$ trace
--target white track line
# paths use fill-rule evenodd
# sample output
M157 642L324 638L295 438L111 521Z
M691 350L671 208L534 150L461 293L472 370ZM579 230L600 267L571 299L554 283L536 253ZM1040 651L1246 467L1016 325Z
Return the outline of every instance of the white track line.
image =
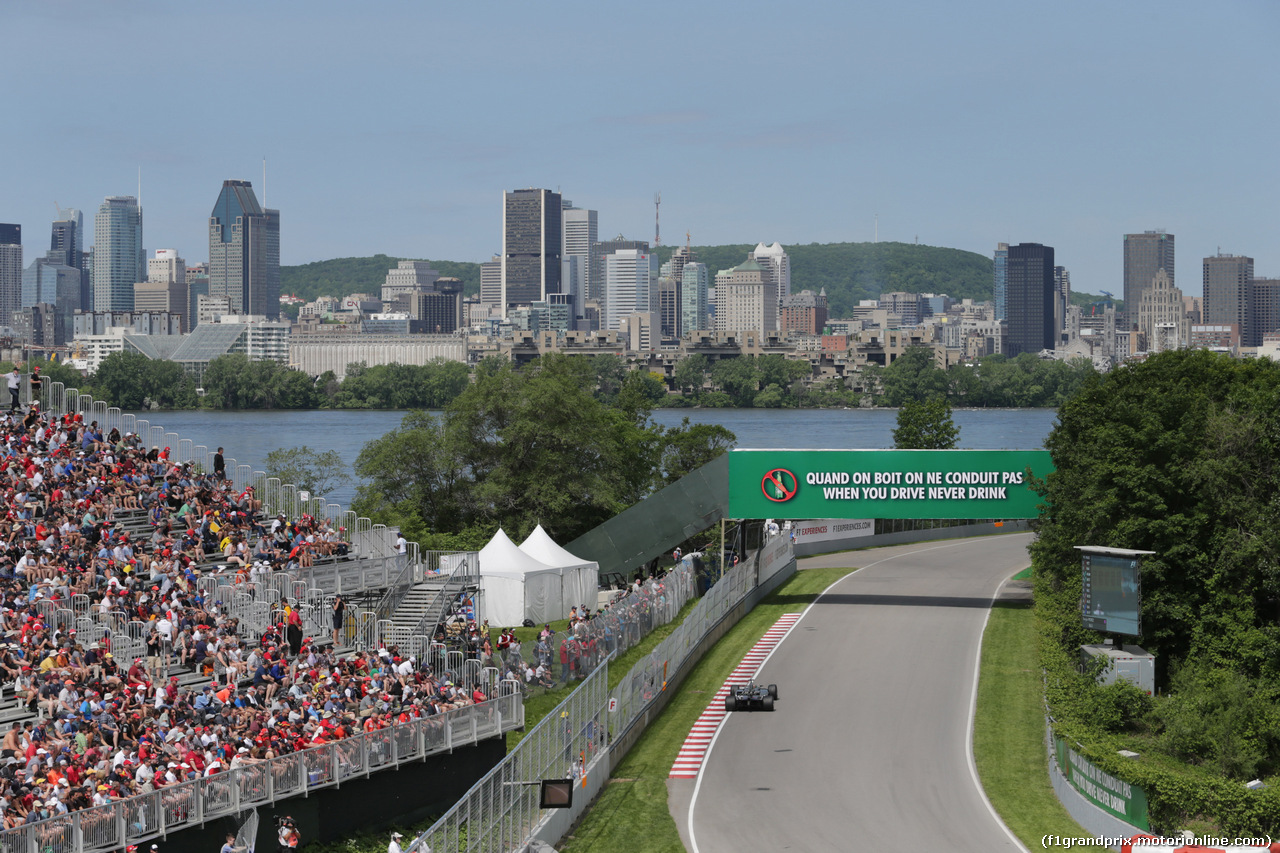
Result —
M975 539L964 541L951 541L945 544L897 554L854 569L825 588L811 604L802 612L797 620L787 631L787 635L799 625L817 603L833 588L858 571L873 567L903 557L945 548L977 543L982 540ZM687 829L690 847L689 853L700 853L694 829L694 817L696 802L704 776L706 763L723 728L719 725L704 756L690 801L687 822ZM975 784L995 819L1020 849L1027 850L994 811L976 775L976 767L973 763L972 754L972 732L978 673L975 672L970 712L969 739L966 749L968 754L970 770ZM981 640L978 652L979 663L981 652ZM781 640L774 648L780 648ZM1033 535L1028 533L1012 535ZM990 605L988 611L988 619L990 614Z

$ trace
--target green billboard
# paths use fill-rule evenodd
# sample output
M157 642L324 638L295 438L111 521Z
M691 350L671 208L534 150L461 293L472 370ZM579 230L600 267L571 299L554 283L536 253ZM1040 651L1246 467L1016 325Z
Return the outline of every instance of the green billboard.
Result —
M729 455L729 516L735 518L1025 519L1038 517L1039 496L1028 486L1028 473L1043 479L1053 468L1048 451L1004 450L732 450Z
M1138 828L1149 831L1148 806L1144 789L1108 774L1069 747L1061 737L1055 737L1056 755L1059 767L1067 777L1073 787L1094 804L1114 816Z

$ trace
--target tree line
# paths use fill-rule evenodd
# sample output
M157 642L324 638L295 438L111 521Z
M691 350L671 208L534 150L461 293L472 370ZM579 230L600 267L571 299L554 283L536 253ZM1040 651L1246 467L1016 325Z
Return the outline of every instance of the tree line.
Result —
M475 378L438 416L418 410L407 414L398 428L366 445L355 463L355 473L363 479L353 509L377 521L400 527L407 537L434 548L479 548L501 527L512 537L523 537L540 523L556 541L570 541L726 451L735 440L734 434L719 425L691 425L686 419L680 427L665 428L652 422L652 396L647 375L627 372L616 385L602 386L597 366L585 357L548 354L520 368L498 357L487 359L477 367Z
M1059 422L1046 441L1056 469L1038 486L1045 502L1032 552L1037 616L1048 699L1059 734L1076 743L1107 772L1143 786L1151 800L1153 821L1168 829L1196 819L1239 834L1280 833L1280 798L1275 791L1249 792L1242 783L1280 773L1280 537L1280 365L1266 359L1237 359L1204 351L1174 351L1088 378L1059 409ZM1141 582L1141 638L1124 637L1157 655L1157 696L1148 696L1125 682L1099 687L1093 670L1081 670L1078 646L1103 638L1081 623L1082 572L1077 544L1155 552L1143 562ZM1117 757L1118 748L1142 754L1141 762Z

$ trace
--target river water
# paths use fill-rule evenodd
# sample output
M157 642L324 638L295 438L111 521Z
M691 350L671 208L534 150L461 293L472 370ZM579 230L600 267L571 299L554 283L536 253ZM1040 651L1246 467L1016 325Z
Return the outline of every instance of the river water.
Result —
M401 411L318 410L314 411L183 411L139 413L153 424L212 449L222 445L228 457L261 470L266 454L276 449L306 446L317 451L336 450L348 466L353 464L364 445L398 426L405 413ZM897 412L891 409L656 409L653 421L667 427L679 425L685 416L693 423L719 423L736 434L738 448L771 449L872 449L892 447ZM952 418L960 430L958 447L974 449L1040 449L1056 421L1056 409L956 409ZM354 479L327 497L348 507L355 493Z

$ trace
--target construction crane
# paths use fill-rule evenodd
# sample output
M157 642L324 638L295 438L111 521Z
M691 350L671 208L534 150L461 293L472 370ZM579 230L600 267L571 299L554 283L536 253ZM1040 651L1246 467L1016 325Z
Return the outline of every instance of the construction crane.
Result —
M654 197L655 209L655 231L654 248L660 247L660 214L661 194L660 191L655 193Z

